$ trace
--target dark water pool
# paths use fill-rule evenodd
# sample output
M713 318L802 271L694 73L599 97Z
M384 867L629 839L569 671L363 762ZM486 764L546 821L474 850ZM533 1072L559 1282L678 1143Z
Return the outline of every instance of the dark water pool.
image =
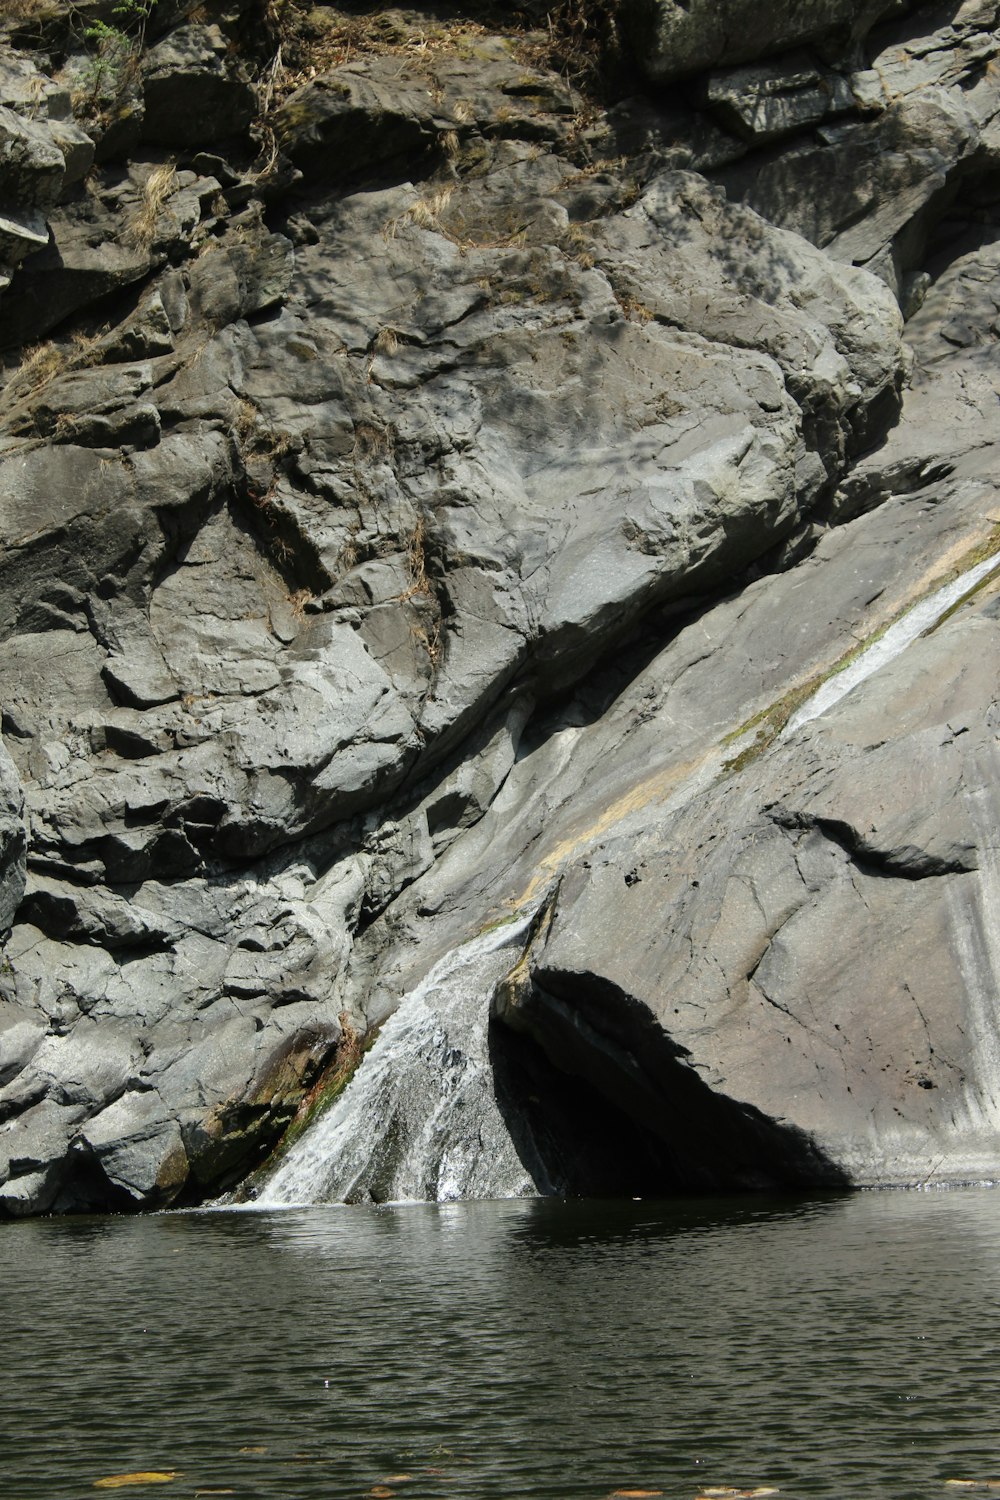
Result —
M50 1220L0 1225L0 1290L3 1312L0 1490L6 1500L51 1500L100 1494L93 1481L127 1471L177 1471L170 1483L122 1493L185 1497L214 1491L270 1500L328 1500L376 1494L473 1500L577 1500L635 1487L689 1500L711 1486L776 1487L785 1497L959 1496L946 1480L1000 1477L1000 1192L987 1190L779 1201L589 1203L541 1201L166 1215L141 1219Z

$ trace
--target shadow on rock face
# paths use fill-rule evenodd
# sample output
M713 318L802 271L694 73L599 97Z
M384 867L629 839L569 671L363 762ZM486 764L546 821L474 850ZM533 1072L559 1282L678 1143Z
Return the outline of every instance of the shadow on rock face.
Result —
M637 1001L603 979L546 973L544 985L515 973L498 990L489 1041L498 1101L520 1158L541 1192L614 1197L848 1187L850 1178L803 1131L711 1089L688 1064L686 1051L671 1040Z
M494 1020L490 1026L489 1051L498 1104L519 1158L540 1194L606 1198L657 1195L670 1191L674 1185L664 1145L606 1099L586 1079L563 1072L553 1064L536 1041Z

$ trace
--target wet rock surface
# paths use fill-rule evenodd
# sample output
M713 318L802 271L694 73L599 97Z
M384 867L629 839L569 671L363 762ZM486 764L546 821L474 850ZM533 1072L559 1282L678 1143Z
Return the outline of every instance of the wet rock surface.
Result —
M689 75L682 94L628 82L601 104L547 61L537 33L418 10L336 20L299 75L249 51L233 15L166 16L118 77L82 84L74 43L17 32L0 76L0 341L7 361L0 398L0 695L7 760L0 768L0 920L8 934L0 983L0 1208L13 1214L200 1201L255 1168L347 1036L382 1020L445 953L514 910L536 914L514 977L494 998L495 1021L633 1120L667 1188L977 1180L997 1174L994 894L996 611L991 575L929 634L809 724L790 719L824 678L922 596L990 554L996 542L995 5L779 7L751 53L683 39L700 9L661 6L662 77Z

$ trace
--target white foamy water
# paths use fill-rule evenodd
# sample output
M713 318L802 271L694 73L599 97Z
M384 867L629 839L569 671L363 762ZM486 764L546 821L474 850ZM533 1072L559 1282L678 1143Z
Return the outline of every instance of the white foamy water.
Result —
M519 1160L496 1099L489 1050L489 1007L495 988L516 961L530 917L481 935L446 955L404 999L385 1025L344 1092L293 1147L255 1201L262 1207L336 1202L443 1201L464 1198L508 1198L532 1194L536 1188Z
M830 709L851 691L898 656L977 584L1000 568L1000 554L984 560L916 605L842 671L834 674L790 717L780 737L784 738Z

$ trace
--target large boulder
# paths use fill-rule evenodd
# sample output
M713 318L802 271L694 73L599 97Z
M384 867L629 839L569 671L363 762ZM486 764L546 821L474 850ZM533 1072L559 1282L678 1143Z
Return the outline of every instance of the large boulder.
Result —
M739 136L757 146L797 133L828 119L853 112L857 105L857 98L848 78L841 73L817 64L806 54L790 54L780 58L710 76L704 88L705 103L721 122Z
M46 209L56 200L65 175L65 161L45 124L29 120L6 108L0 107L0 201L25 208Z
M294 163L311 178L326 183L356 180L375 172L404 174L402 168L469 156L470 166L479 156L481 139L499 138L562 144L571 139L582 100L568 84L540 70L525 67L505 42L494 38L480 45L474 58L444 55L413 62L409 56L370 57L324 72L292 93L275 112L277 139Z
M174 358L64 375L29 405L34 428L75 446L11 457L14 538L23 536L6 681L11 711L21 725L76 720L86 704L96 729L113 709L144 710L145 755L82 757L71 779L35 761L31 800L37 849L68 869L101 869L113 882L198 871L206 859L252 858L370 810L450 748L511 684L565 687L651 608L714 584L787 536L842 470L845 452L892 414L901 370L898 313L879 282L848 268L834 273L812 248L683 174L658 180L637 206L594 230L593 268L553 244L549 188L571 174L544 157L451 196L438 223L423 223L414 192L350 197L299 253L290 307L277 319L223 331L190 369ZM69 528L78 557L65 576L84 596L55 617L37 579ZM65 681L38 676L36 646L43 615L46 628L68 632ZM539 246L492 245L489 216L536 219ZM203 311L210 249L189 273L189 302ZM238 462L231 468L218 428L240 424ZM96 578L121 579L95 606L85 602ZM100 641L77 628L88 608L102 617ZM101 502L119 495L114 530L101 526ZM70 506L60 474L72 462L79 477ZM111 442L131 448L126 464L97 454ZM450 225L483 235L482 245L456 244ZM215 430L173 430L196 414ZM664 257L667 238L690 244ZM433 478L416 454L434 453Z
M257 109L257 96L244 69L233 61L222 32L217 26L193 24L177 28L150 50L143 62L142 81L144 110L141 128L141 140L160 145L200 148L237 137L246 131Z
M124 175L111 169L92 180L91 191L52 208L18 274L16 298L7 299L0 329L0 348L11 348L43 337L73 315L142 281L154 267L161 267L168 256L180 256L200 230L206 232L212 220L211 206L221 189L217 180L189 170L175 171L168 165L143 162Z
M824 132L817 140L798 144L773 162L734 168L727 179L762 216L795 230L839 260L862 265L879 264L935 198L940 199L961 165L973 158L982 138L979 123L960 93L931 88L892 105L875 121L845 123Z
M371 1015L377 1019L456 940L512 911L534 914L535 935L492 1001L497 1024L520 1034L511 1107L530 1109L547 1065L552 1121L569 1120L573 1077L578 1108L629 1119L650 1143L644 1190L911 1184L993 1178L1000 1153L996 1067L993 813L997 767L997 449L991 414L996 339L989 327L996 244L984 232L940 279L911 328L919 362L898 429L850 473L851 500L867 512L824 536L814 554L789 572L765 578L686 623L649 664L615 673L548 717L485 817L394 905L394 931L377 923L356 947L355 969L369 965Z
M50 238L45 216L57 199L85 176L94 159L94 142L70 116L70 92L56 84L26 58L11 56L0 60L0 292L8 285L23 258L44 247Z
M765 6L743 0L626 0L622 7L622 23L639 65L651 81L660 83L724 65L743 63L808 42L834 40L843 45L859 40L879 18L900 8L897 0L775 0Z
M531 953L528 990L518 995L505 1018L529 1031L555 1063L587 1078L676 1152L678 1185L701 1188L833 1183L911 1185L940 1179L974 1181L995 1176L1000 1137L993 1101L998 1086L991 1012L997 958L990 920L997 876L988 833L996 774L997 716L980 705L996 701L996 602L921 644L736 782L725 780L672 816L652 812L643 841L611 835L588 868L573 864L562 879L545 937ZM645 935L643 942L621 943L622 932Z
M704 92L706 106L722 123L757 144L796 128L782 152L754 152L722 166L718 174L730 196L741 198L769 220L802 234L834 258L869 267L885 280L908 313L915 306L908 274L920 264L937 222L965 193L992 202L997 156L997 96L989 76L1000 48L996 6L989 0L968 0L959 7L933 7L872 33L865 55L836 71L824 71L806 58L787 58L710 78Z

